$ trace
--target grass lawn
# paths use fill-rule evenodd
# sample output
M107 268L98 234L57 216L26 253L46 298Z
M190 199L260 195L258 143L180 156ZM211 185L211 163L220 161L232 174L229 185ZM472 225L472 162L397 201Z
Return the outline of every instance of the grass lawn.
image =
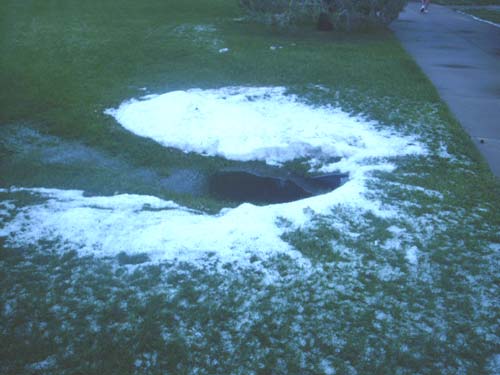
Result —
M394 158L395 170L370 175L368 197L399 214L388 217L339 205L326 215L312 214L307 225L291 228L282 236L307 262L300 262L286 254L265 258L253 257L251 266L222 261L210 253L197 263L172 260L149 262L150 255L139 252L106 255L80 254L78 246L55 237L22 246L16 245L24 230L0 238L0 373L5 374L458 374L495 374L500 369L498 300L500 235L500 186L475 148L424 75L388 30L354 35L315 32L314 28L281 32L245 21L235 1L113 0L1 0L0 10L0 189L0 229L29 208L47 200L40 195L8 190L10 186L84 190L87 196L110 196L118 192L157 196L211 214L233 203L168 191L159 181L177 169L192 168L209 171L238 163L164 147L126 131L103 111L133 97L194 88L208 89L230 86L283 86L312 105L336 105L346 111L376 121L380 128L416 137L428 149L425 155Z
M468 9L464 11L469 14L470 14L479 18L499 24L500 24L500 11L491 10L483 9L477 9L471 8L473 9Z
M361 106L371 104L356 97L367 95L379 99L389 95L398 101L430 98L437 102L437 96L389 33L381 32L363 36L325 35L310 31L289 35L276 34L259 26L233 21L241 15L236 5L222 0L199 5L200 11L192 12L190 6L176 1L149 1L141 6L124 1L120 7L110 0L98 4L52 3L53 7L36 2L5 3L2 18L3 35L0 79L5 90L0 93L0 124L24 123L44 134L55 135L66 140L77 140L127 162L127 168L110 181L108 169L104 173L95 166L85 166L85 172L69 167L72 176L69 180L67 167L52 168L48 182L44 170L35 177L22 172L30 166L8 165L2 172L10 184L53 187L83 188L94 193L111 193L118 191L164 194L153 182L129 181L122 176L134 176L133 168L146 166L160 175L167 175L172 165L178 167L192 163L194 156L163 148L149 141L139 139L122 130L110 117L103 114L104 109L117 106L123 100L148 94L195 87L206 88L240 85L284 85L299 93L309 92L307 86L319 84L333 88L332 96L340 89L354 97L346 100L359 111L364 110ZM199 158L196 165L206 168L214 168L225 161L217 159ZM217 31L204 36L197 36L196 25L216 26ZM207 206L207 202L186 202L190 197L178 197L186 204ZM235 52L227 55L217 53L218 49L228 46ZM268 47L279 44L287 47L273 54ZM370 69L366 68L366 55L370 60ZM87 178L89 171L94 175L92 179ZM323 97L327 103L333 98Z
M443 5L452 5L469 6L490 5L500 5L500 1L498 0L434 0L435 3Z

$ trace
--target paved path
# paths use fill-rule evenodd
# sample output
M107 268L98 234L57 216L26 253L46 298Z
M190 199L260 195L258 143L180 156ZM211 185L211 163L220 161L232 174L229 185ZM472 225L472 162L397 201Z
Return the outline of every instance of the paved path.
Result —
M421 14L419 2L410 2L391 27L404 46L436 87L441 96L472 139L489 164L494 174L500 178L500 28L489 24L477 21L466 15L457 12L450 8L433 4L430 5L428 14Z

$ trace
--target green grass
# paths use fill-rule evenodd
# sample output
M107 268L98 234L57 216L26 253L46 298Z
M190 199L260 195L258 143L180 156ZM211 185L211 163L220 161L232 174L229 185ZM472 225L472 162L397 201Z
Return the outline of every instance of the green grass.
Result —
M46 4L39 1L3 1L1 20L3 38L0 44L0 84L7 89L0 92L0 124L28 124L43 132L68 140L75 139L127 162L130 168L139 167L151 168L160 176L168 175L172 168L181 168L192 165L196 156L173 150L166 150L150 140L140 139L123 130L110 117L103 114L104 109L116 106L126 99L145 95L139 88L148 87L148 93L161 93L171 90L197 87L206 88L235 85L285 85L297 93L310 93L310 84L320 84L342 91L351 89L373 98L385 96L418 100L438 100L435 92L389 32L383 31L362 35L335 35L316 32L313 28L292 33L277 33L253 24L235 21L241 14L235 2L217 1L196 3L196 11L192 11L190 2L151 0L144 3L121 1L119 6L112 0L98 2L58 1ZM18 175L22 169L34 169L31 165L23 167L9 165L1 170L6 177L4 184L26 184L26 177ZM92 192L110 194L106 173L95 173L91 186L79 185ZM228 163L222 159L198 157L195 164L200 168L210 170ZM212 25L217 30L200 40L193 28L197 25ZM140 192L167 197L165 191L145 187ZM115 191L139 192L124 181ZM181 198L185 204L204 207L210 204ZM219 47L231 47L231 54L217 54ZM276 53L269 50L271 44L285 47ZM72 177L64 187L73 189L84 177L71 185ZM46 179L33 180L48 187ZM212 40L220 40L221 46L213 47ZM322 94L324 102L331 102L332 98ZM121 176L129 176L128 170L120 170ZM60 181L68 174L62 170ZM367 70L367 58L371 62Z
M500 0L434 0L433 2L438 4L445 5L452 5L469 6L490 5L500 5Z
M473 9L466 9L465 12L485 20L500 24L500 11L491 10L483 9L477 9L471 8Z
M350 263L347 258L336 263L325 263L310 274L287 258L275 259L266 266L281 276L269 286L258 271L225 265L224 273L209 273L206 267L217 268L217 260L209 260L203 269L189 264L166 264L129 270L110 261L77 256L75 251L60 255L27 249L23 251L4 249L0 255L2 291L2 318L2 350L0 358L5 373L84 374L171 374L247 374L314 374L323 372L322 364L325 359L341 373L356 371L365 374L381 374L396 372L403 374L452 374L458 368L466 368L475 373L484 373L485 359L492 350L492 343L482 335L494 321L494 316L476 316L471 296L475 287L462 278L459 269L447 263L447 253L433 259L436 282L432 284L411 270L398 270L397 252L366 249L362 262ZM377 258L395 272L391 277L382 279L374 265ZM46 366L37 372L32 364L46 361ZM450 270L448 275L440 275L442 263ZM341 271L349 266L349 274ZM443 280L452 284L442 286Z
M382 30L358 35L318 33L312 27L285 33L243 21L236 1L110 0L0 0L0 188L12 185L83 189L90 194L112 194L116 191L153 195L214 212L222 205L205 197L175 196L157 182L176 168L215 169L229 162L216 158L206 158L162 147L125 131L102 111L132 97L153 93L192 88L210 88L234 85L283 85L315 104L337 104L347 111L380 121L380 126L419 137L428 147L430 155L396 159L393 173L376 173L370 181L370 196L401 213L395 217L383 217L338 206L327 216L313 215L310 223L283 235L312 265L305 266L284 255L264 260L254 255L250 268L220 261L210 254L200 263L163 262L148 264L149 255L138 252L105 258L78 255L76 251L60 252L60 242L42 242L28 248L15 248L0 236L0 373L9 374L326 374L325 362L340 374L493 374L492 359L498 352L498 253L500 218L500 186L467 136L440 99L437 92L390 32ZM0 193L1 201L13 201L19 205L0 214L0 220L7 220L26 206L41 203L27 193ZM406 262L406 248L417 247L420 259L416 266ZM211 25L213 30L202 34L193 30L195 25ZM62 155L57 163L46 158L47 151ZM386 243L396 237L400 245L393 248ZM232 52L219 55L217 48L228 47ZM439 156L442 148L454 158ZM271 52L270 45L280 45L284 48ZM84 156L78 159L71 152L80 150ZM330 90L313 89L318 84Z

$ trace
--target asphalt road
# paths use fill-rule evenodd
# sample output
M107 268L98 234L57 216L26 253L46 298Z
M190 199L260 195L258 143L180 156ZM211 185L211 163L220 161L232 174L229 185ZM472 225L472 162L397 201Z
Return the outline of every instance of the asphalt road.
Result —
M431 4L427 14L420 13L420 2L410 2L391 27L407 51L413 56L417 63L433 83L441 96L457 119L462 125L487 161L493 173L500 178L500 27L478 21L467 15L457 12L450 7Z

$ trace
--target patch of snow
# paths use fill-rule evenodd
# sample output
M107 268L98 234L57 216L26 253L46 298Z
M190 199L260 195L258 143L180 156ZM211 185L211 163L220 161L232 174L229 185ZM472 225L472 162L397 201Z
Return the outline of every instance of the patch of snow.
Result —
M391 238L386 240L383 246L384 249L391 249L396 250L402 247L402 243L401 239L397 238Z
M33 371L49 370L55 366L57 361L56 360L55 356L50 356L45 359L45 360L30 364L31 365L25 366L29 369Z
M325 375L335 375L336 373L336 371L331 362L325 359L323 359L320 363L322 369Z
M405 258L410 264L415 266L418 265L418 257L419 251L417 247L413 246L406 250Z
M500 352L489 357L488 361L487 362L487 369L491 375L496 375L500 374Z
M53 189L11 189L12 192L25 191L47 198L47 202L18 209L17 215L0 230L0 236L7 236L10 244L17 246L35 244L41 240L59 240L70 249L79 249L80 253L110 256L121 252L132 253L148 253L152 260L168 259L193 260L205 257L208 252L213 252L226 261L248 261L253 254L263 258L278 253L286 253L300 261L301 255L280 238L286 229L280 227L278 218L285 218L296 226L301 226L310 220L309 210L326 215L333 206L343 204L358 206L362 211L371 210L382 215L391 215L390 211L382 211L376 202L369 201L362 197L363 188L359 181L353 180L333 192L290 203L260 207L249 204L243 204L236 208L223 210L217 215L209 215L180 206L171 201L164 201L154 197L124 194L108 197L85 197L81 191L69 191Z
M500 251L500 243L491 243L488 245L491 250L496 251Z
M211 33L216 32L216 27L213 25L196 25L193 27L194 31L201 33L205 32Z
M389 316L385 313L381 311L377 311L375 315L375 318L378 320L389 320Z
M196 25L188 24L184 24L177 26L174 30L174 34L181 35L185 34L200 33L200 34L207 33L213 33L217 30L215 26L210 24L200 24Z
M8 211L13 210L14 210L16 206L15 205L13 200L7 200L3 201L0 201L0 215L2 215L2 213L8 214ZM5 192L8 190L4 189L0 189L0 192Z
M405 229L397 226L395 225L393 225L387 228L387 230L393 234L399 236L405 233Z
M189 24L182 24L173 29L171 36L178 38L182 38L186 40L186 42L193 43L201 47L219 48L223 43L223 41L215 37L217 29L214 25L208 24L201 24L197 25Z
M314 84L316 85L312 85L312 87L321 91L325 92L329 92L331 91L330 88L327 87L323 85L319 84Z
M403 275L399 268L393 267L389 265L381 266L377 273L377 276L380 280L385 282L392 281L396 280L402 277Z
M412 154L425 154L424 148L411 138L400 136L387 130L377 129L378 123L349 115L337 108L328 106L314 107L302 102L295 95L286 95L286 89L282 87L267 88L232 87L213 90L198 90L176 91L157 96L147 96L139 100L132 100L122 103L118 109L108 109L105 113L111 115L124 127L135 134L153 139L165 146L177 148L184 151L242 161L262 160L269 164L278 164L298 158L341 157L339 162L323 165L321 170L325 172L336 170L351 172L361 168L373 170L373 159ZM391 168L391 164L385 163L386 168Z
M13 315L15 313L15 309L13 305L15 304L15 301L6 301L4 304L4 309L3 314L5 317L9 317Z
M7 236L17 245L32 243L45 239L60 239L70 247L77 247L80 252L104 255L115 255L123 251L129 253L148 253L154 259L171 259L192 260L204 257L207 252L213 252L229 261L241 258L249 258L251 254L245 254L250 250L256 253L292 252L288 245L279 238L280 230L274 225L275 215L264 208L254 206L247 204L219 215L212 216L200 213L154 197L131 195L120 195L109 197L84 197L82 191L67 191L51 189L13 189L12 191L27 191L49 199L44 203L20 209L16 217L0 230L0 236Z
M410 155L425 155L425 149L413 139L380 128L379 124L349 115L332 106L313 107L286 93L284 88L248 88L237 87L214 90L199 90L177 91L123 103L119 108L106 111L126 128L139 135L151 138L163 145L206 155L218 155L229 159L246 161L262 160L269 164L278 164L302 157L308 157L326 161L318 163L318 171L339 171L349 173L350 180L337 189L329 193L289 203L264 206L244 204L232 209L224 209L214 216L183 207L172 201L165 201L155 197L125 194L106 197L85 197L82 191L68 190L11 188L4 192L24 191L45 198L45 202L25 207L17 207L16 216L0 229L0 236L6 236L11 246L23 246L43 240L58 240L63 249L78 249L83 253L111 256L120 253L147 253L152 260L166 259L193 260L206 257L206 253L214 253L224 260L248 262L252 255L263 257L285 252L301 262L308 263L301 254L280 238L284 233L307 224L313 214L328 215L334 207L341 205L349 208L353 214L361 216L368 211L382 217L396 217L401 213L373 198L367 198L366 181L374 170L391 171L394 167L386 158ZM400 277L400 270L388 268L378 275L383 280ZM283 228L283 219L289 222L289 226Z
M399 188L404 189L409 191L420 192L428 196L428 197L435 198L441 200L445 199L442 193L434 190L426 189L422 187L413 185L397 183L395 182L390 182L389 184L393 186L397 186Z
M455 157L448 152L448 148L446 144L444 142L440 142L439 147L439 149L437 155L442 158L445 159L451 159L455 161L456 159Z

